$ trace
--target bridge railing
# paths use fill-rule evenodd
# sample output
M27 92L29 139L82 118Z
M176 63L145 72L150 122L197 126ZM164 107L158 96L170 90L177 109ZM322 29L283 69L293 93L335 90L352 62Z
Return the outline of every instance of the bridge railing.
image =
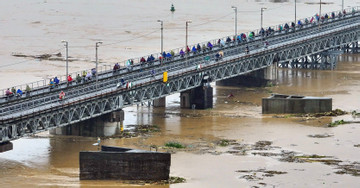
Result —
M24 92L28 85L32 90L30 91L39 90L45 87L49 87L49 80L42 80L34 82L13 86L16 89L20 89ZM354 14L358 15L360 11L360 7L352 7L345 9L346 15L342 17L338 17L337 13L342 12L341 10L337 11L333 11L336 15L335 19L330 18L331 14L330 12L319 15L321 21L321 17L327 14L329 15L329 18L323 21L322 23L330 22L336 20L343 19L341 18L350 16ZM220 37L220 38L194 44L189 45L191 51L191 46L195 46L198 44L202 47L204 45L206 46L209 41L215 46L219 45L217 41L220 39L226 41L227 38L233 39L234 35L230 35L225 37ZM98 67L98 74L100 74L112 71L113 65L102 65ZM151 55L155 56L155 61L159 61L160 53L154 53L149 55L134 58L130 58L135 62L133 63L139 65L141 57L147 57ZM311 16L306 18L300 19L303 24L303 27L311 27L320 23L314 18L315 21L313 23L305 24L305 19L310 20L315 16ZM284 26L286 23L283 24L281 24L274 26L269 26L275 31L272 35L277 35L282 34L287 32L285 31L279 31L279 28ZM173 51L178 57L181 49L186 50L185 46L166 51L164 52L169 53ZM251 32L254 32L255 36L255 40L259 39L259 35L260 29L259 29L243 33L248 37ZM77 74L81 76L83 71L79 71L70 73L75 81ZM67 82L67 75L65 76L58 76L59 80L64 83ZM0 91L0 97L5 97L6 88L1 90ZM118 63L125 68L127 59L124 61ZM291 22L287 23L291 27ZM162 62L166 63L167 61L165 60ZM248 40L243 43L249 42ZM295 25L299 25L296 22ZM11 88L13 87L8 87Z

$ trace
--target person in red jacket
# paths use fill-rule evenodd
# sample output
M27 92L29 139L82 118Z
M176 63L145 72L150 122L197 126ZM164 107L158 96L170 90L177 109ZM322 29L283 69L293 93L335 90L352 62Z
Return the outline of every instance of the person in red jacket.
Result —
M59 94L59 99L62 100L65 98L65 94L62 90Z
M70 82L74 80L72 78L71 75L68 75L67 79L69 83Z

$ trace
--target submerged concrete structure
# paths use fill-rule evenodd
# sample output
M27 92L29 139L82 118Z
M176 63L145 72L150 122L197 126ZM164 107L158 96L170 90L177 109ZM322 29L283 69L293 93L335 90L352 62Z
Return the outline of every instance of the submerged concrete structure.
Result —
M319 113L332 111L332 98L322 97L297 96L291 95L274 94L267 98L262 98L262 114L271 114L292 113Z
M0 143L0 153L3 152L9 151L13 149L13 143L11 142L7 142L3 143Z
M138 150L127 148L105 146L101 146L101 151L88 151L80 152L79 160L80 164L80 180L156 180L165 180L169 179L171 159L171 153L166 153L150 151Z
M213 108L213 89L209 84L207 85L201 86L193 89L182 92L181 91L180 98L180 102L181 108L203 109Z

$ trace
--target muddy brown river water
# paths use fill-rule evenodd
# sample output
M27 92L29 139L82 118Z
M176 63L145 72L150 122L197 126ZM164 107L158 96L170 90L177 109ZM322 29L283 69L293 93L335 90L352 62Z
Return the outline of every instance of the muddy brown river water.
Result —
M44 133L14 141L14 150L0 154L0 187L132 187L136 186L157 187L300 187L358 187L360 183L359 175L360 165L360 123L350 123L328 128L327 124L336 120L359 121L360 117L349 114L335 117L302 117L261 115L261 97L268 97L272 93L333 97L333 109L338 108L348 112L360 110L360 55L346 54L341 56L335 70L301 70L277 69L275 86L260 88L214 86L214 109L196 110L180 109L179 94L167 97L167 108L149 108L145 106L134 106L125 109L125 129L129 125L157 125L160 132L154 132L131 138L116 138L119 128L116 123L107 123L103 130L108 137L102 140L102 144L148 150L151 144L159 146L161 151L172 151L171 176L186 178L186 183L160 185L114 181L79 181L79 151L98 149L91 144L96 143L96 138L75 136L56 136ZM64 62L21 59L11 56L13 52L35 55L60 49L64 52L60 41L65 39L70 41L72 56L80 59L71 63L69 68L72 72L93 67L95 41L103 40L104 44L119 41L116 45L101 46L100 61L111 63L157 51L159 43L159 33L149 34L146 38L130 41L126 39L139 37L143 32L158 29L157 19L165 18L166 39L165 48L169 49L183 45L184 41L173 36L183 36L185 22L190 16L193 21L189 40L193 43L232 34L233 24L231 5L237 5L245 14L239 15L239 31L246 31L259 27L259 7L269 7L265 20L268 26L291 19L293 15L293 3L286 1L279 3L275 1L209 1L201 0L193 2L173 1L177 11L173 14L169 14L170 2L163 0L149 2L139 1L75 1L41 0L20 1L0 1L0 7L7 7L0 14L1 33L0 62L1 88L62 74L64 70ZM299 17L311 16L318 10L318 6L301 0L298 4ZM175 141L187 146L183 149L172 149L164 147L165 142ZM341 2L329 2L322 11L328 11L339 8ZM359 5L358 1L347 1L348 5L354 6ZM226 98L231 92L235 97ZM159 4L165 5L165 8L159 8Z

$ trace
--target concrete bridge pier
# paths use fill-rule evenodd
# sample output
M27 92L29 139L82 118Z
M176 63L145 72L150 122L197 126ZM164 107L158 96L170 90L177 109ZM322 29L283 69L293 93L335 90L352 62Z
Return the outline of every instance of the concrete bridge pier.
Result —
M153 100L153 106L156 107L165 107L166 105L166 97L161 97L163 98L160 98Z
M50 130L50 134L57 135L66 135L85 136L90 137L107 136L111 136L115 134L123 131L124 112L123 110L119 110L119 111L112 112L101 116L90 119L77 123L62 127L55 128Z
M355 42L351 43L349 48L351 49L348 49L348 52L357 53L359 52L359 47L358 42Z
M223 80L218 81L217 80L216 85L223 86L236 86L255 87L262 87L267 86L269 82L276 80L276 75L272 69L276 69L276 66L271 66L266 68L257 70L250 73L239 76L234 77Z
M192 89L182 92L181 92L180 96L180 100L181 108L200 109L214 108L213 107L213 89L210 85L210 84L207 83L202 86Z

